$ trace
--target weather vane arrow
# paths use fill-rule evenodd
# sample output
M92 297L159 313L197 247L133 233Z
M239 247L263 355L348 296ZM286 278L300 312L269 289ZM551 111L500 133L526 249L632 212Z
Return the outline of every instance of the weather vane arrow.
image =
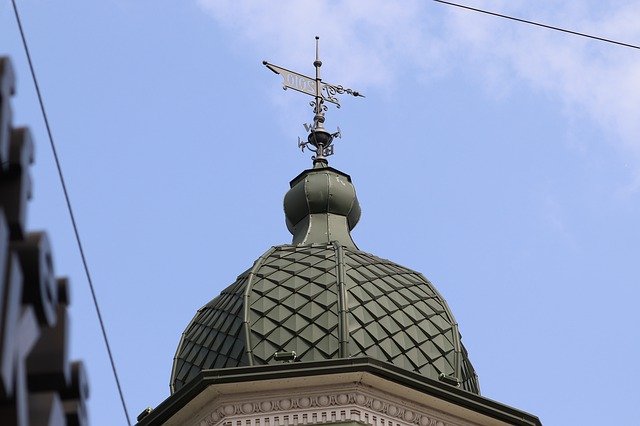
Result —
M324 114L327 109L325 102L333 103L339 109L340 105L337 95L345 93L356 97L365 97L358 92L342 86L323 82L320 76L320 68L322 64L319 58L319 37L316 36L316 59L313 64L315 68L315 79L310 77L264 61L264 65L273 72L282 76L284 89L291 89L315 97L310 103L314 111L314 118L313 125L304 127L309 131L307 142L299 141L298 145L303 151L307 148L316 154L313 156L314 164L320 162L327 164L326 157L333 154L333 139L340 136L340 131L330 133L325 130L323 124L325 120ZM315 148L309 148L310 144Z

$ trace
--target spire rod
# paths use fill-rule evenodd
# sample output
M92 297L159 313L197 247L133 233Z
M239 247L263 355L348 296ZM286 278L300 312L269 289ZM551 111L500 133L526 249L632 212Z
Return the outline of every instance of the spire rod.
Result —
M320 77L320 67L322 66L322 62L320 59L320 37L316 36L316 59L313 63L313 65L316 69L316 84L315 103L313 106L313 111L315 114L313 118L313 130L317 131L324 130L324 111L327 109L324 105L324 101L322 98L322 80Z
M315 68L316 77L315 82L315 99L314 114L315 112L313 130L317 131L323 129L324 115L324 103L322 99L321 89L321 85L320 68L322 64L319 58L319 37L317 36L315 37L316 43L316 59L313 64Z
M298 137L298 146L304 151L306 147L315 154L312 158L314 165L318 163L328 164L327 157L334 153L332 142L337 137L341 137L340 129L333 133L326 131L324 127L325 113L328 108L325 102L333 103L339 109L340 105L337 95L346 93L356 97L365 97L358 92L342 86L323 82L320 75L320 68L322 64L319 55L319 37L315 36L316 57L313 63L315 70L315 79L307 76L275 65L263 60L263 63L267 68L283 77L283 90L290 88L296 91L312 96L314 100L310 102L314 112L313 125L304 124L304 128L309 132L306 143Z

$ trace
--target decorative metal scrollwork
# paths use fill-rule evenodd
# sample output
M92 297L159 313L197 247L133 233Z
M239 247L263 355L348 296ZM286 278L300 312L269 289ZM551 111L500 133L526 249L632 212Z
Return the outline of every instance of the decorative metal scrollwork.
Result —
M338 109L341 106L337 97L335 96L338 94L342 94L346 93L353 96L358 97L365 97L358 92L348 88L344 88L344 87L340 85L336 86L324 83L321 90L322 92L322 98L327 101L335 104Z
M321 98L320 97L318 104L320 105L320 109L317 108L317 104L315 100L314 101L310 101L309 105L311 106L316 114L323 112L327 112L328 108L324 103L323 99ZM338 104L338 108L340 107Z
M294 90L315 97L309 104L313 109L314 113L313 126L305 125L305 129L310 133L306 142L298 138L298 145L303 151L307 148L314 153L313 160L323 160L334 153L332 142L334 138L340 137L340 130L334 133L329 133L324 129L325 113L328 109L326 102L333 103L339 109L340 105L337 95L345 93L356 97L365 97L358 92L340 85L335 85L323 82L320 76L320 68L322 64L319 58L318 47L318 37L316 37L316 59L313 63L316 71L315 79L311 77L263 61L264 65L273 72L282 76L284 90L290 88Z

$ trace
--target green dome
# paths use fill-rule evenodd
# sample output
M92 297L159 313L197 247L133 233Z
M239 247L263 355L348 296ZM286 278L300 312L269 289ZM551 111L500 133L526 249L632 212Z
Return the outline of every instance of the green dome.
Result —
M348 235L360 216L360 208L349 176L330 168L321 166L304 172L290 183L292 188L284 198L288 229L294 234L293 244L273 247L264 254L228 288L198 311L181 338L174 361L171 382L172 392L177 390L198 374L201 370L278 363L274 358L276 352L295 352L299 362L365 356L384 361L436 380L443 377L449 382L458 381L463 389L479 394L477 378L461 342L456 322L444 299L424 276L417 272L359 250Z

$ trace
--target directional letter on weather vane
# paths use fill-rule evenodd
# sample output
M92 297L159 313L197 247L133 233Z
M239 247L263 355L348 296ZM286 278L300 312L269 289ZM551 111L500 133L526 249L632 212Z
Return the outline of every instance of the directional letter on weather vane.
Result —
M318 43L318 37L316 37L316 59L313 64L316 70L316 75L315 79L299 73L263 61L264 65L275 73L283 76L283 86L285 90L289 88L314 97L314 101L310 103L314 110L314 121L312 126L305 126L309 133L307 142L298 142L303 151L305 147L315 152L314 163L319 162L327 163L326 157L334 153L331 144L334 138L340 136L340 132L330 133L324 129L323 124L325 120L324 113L327 109L325 101L335 104L337 108L341 107L336 95L346 93L358 97L364 97L362 94L340 85L335 85L323 82L320 76L320 67L323 63L319 60ZM308 147L312 145L315 149Z

